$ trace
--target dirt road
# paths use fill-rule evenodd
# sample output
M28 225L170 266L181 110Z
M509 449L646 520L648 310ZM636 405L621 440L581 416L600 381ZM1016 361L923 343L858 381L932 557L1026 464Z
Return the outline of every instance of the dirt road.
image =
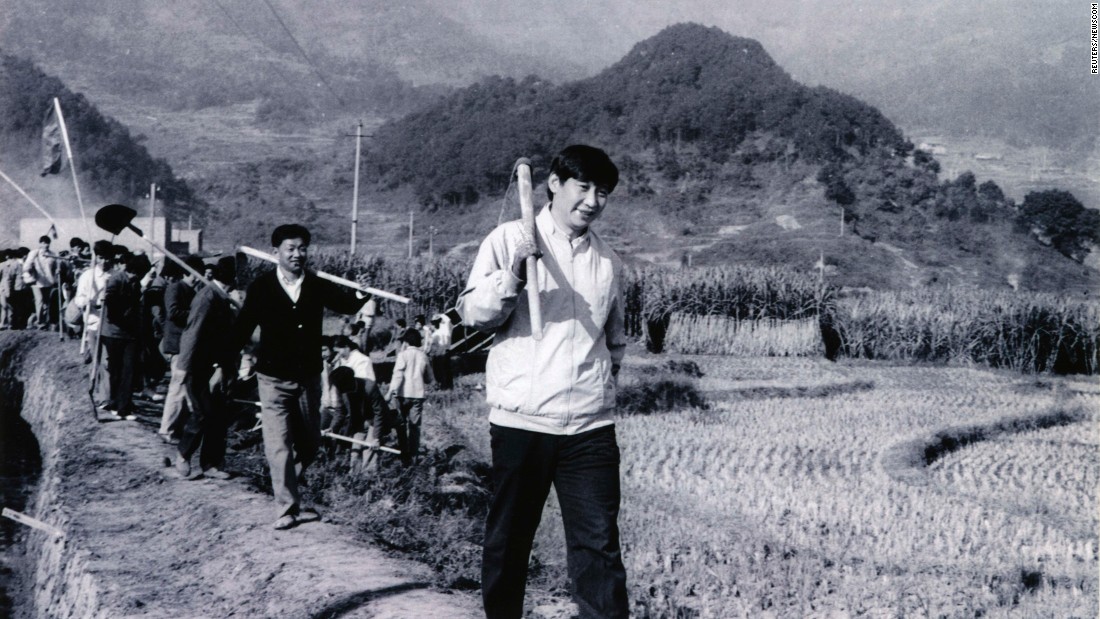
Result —
M144 409L137 421L94 422L84 380L86 369L75 358L75 346L47 335L0 333L0 351L13 375L4 381L9 402L21 392L21 413L34 430L43 451L42 482L28 511L66 532L63 540L49 540L43 533L27 532L29 596L18 612L24 616L123 617L331 617L456 618L481 616L478 597L468 592L451 592L432 587L428 567L386 556L381 550L357 542L351 530L323 522L304 524L287 531L274 531L272 498L255 492L244 479L181 481L162 462L173 450L159 441L154 430L158 420L152 407Z

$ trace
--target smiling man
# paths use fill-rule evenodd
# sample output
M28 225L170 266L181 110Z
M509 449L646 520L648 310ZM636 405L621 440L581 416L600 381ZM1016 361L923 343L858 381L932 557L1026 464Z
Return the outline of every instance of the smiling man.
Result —
M615 377L625 350L620 260L589 226L600 217L618 180L618 170L603 150L576 144L563 150L553 161L546 185L550 201L536 217L537 240L526 237L521 221L505 223L494 230L482 244L457 308L465 325L496 334L486 365L486 388L491 436L493 496L486 524L481 589L486 615L489 619L521 617L531 547L551 485L555 488L561 507L574 597L584 617L626 618L628 614L625 573L619 547L618 516L620 499L619 452L614 429ZM532 338L525 286L538 286L543 322L542 340ZM531 255L538 255L537 282L525 281L524 261Z
M317 512L300 507L299 479L316 455L320 441L320 428L322 317L326 308L341 314L355 314L365 301L306 269L311 235L307 229L297 223L275 227L271 240L278 267L258 277L250 285L236 324L236 351L250 342L256 327L260 329L255 368L261 405L262 434L278 512L275 529L287 529L301 522L319 519Z

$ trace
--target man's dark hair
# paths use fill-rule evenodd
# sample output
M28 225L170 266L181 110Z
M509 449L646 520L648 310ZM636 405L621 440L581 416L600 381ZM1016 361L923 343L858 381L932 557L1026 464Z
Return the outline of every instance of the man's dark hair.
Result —
M171 278L175 280L182 278L185 272L180 266L173 261L167 260L163 265L160 273L163 278Z
M110 261L112 265L121 264L125 264L128 259L132 254L128 248L122 245L117 244L113 244L111 248L111 256Z
M604 151L598 148L586 145L571 145L562 150L553 160L551 164L549 174L556 175L563 184L572 177L581 182L590 182L610 193L617 185L619 178L619 170ZM554 195L547 186L547 193L548 199L552 200Z
M72 237L69 242L69 248L79 248L89 246L84 240L79 237Z
M236 275L236 262L234 256L222 256L214 266L214 278L223 284L230 285L234 283Z
M93 253L100 258L108 259L113 253L113 246L111 242L106 240L96 240L93 246Z
M144 254L131 254L127 255L125 266L126 271L134 275L143 276L148 272L152 265L148 257Z
M40 243L44 243L49 244L51 243L51 239L48 235L44 235L39 237L38 242Z
M311 241L311 236L309 231L305 227L298 224L283 224L275 228L271 237L272 247L279 247L283 241L289 239L301 239L304 245L309 245Z
M414 329L408 329L402 336L401 340L413 347L419 347L422 343L422 337L420 332Z
M333 348L333 339L334 339L332 335L322 335L321 340L321 347Z
M356 387L354 372L350 367L344 366L340 366L330 372L329 377L329 384L339 392L344 393L355 391Z
M332 344L333 348L341 348L356 349L355 345L349 337L344 335L337 335L333 337Z
M205 264L202 259L202 258L196 255L190 255L184 258L184 262L193 269L201 274L205 268Z
M13 251L13 256L22 259L29 255L30 251L28 248L21 246Z

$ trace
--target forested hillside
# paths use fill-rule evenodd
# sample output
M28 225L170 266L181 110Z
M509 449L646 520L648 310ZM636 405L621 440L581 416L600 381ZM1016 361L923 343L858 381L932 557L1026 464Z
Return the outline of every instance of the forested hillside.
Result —
M624 58L592 78L556 85L539 77L488 78L384 123L381 116L369 121L360 189L360 247L386 254L468 252L499 219L515 216L499 200L508 186L512 164L520 155L533 158L537 182L543 179L551 156L567 143L587 142L603 146L622 167L622 182L599 228L625 257L640 262L695 264L787 264L799 270L816 270L839 285L902 288L939 283L1049 290L1095 290L1098 272L1085 266L1098 239L1097 215L1066 192L1035 192L1017 205L995 183L967 172L945 178L934 156L915 147L890 120L873 107L841 92L796 83L756 41L695 24L678 24L638 44ZM307 129L293 118L305 108L292 107L270 116L272 102L264 97L207 112L138 106L107 93L133 119L142 119L141 109L157 113L148 129L160 144L174 140L174 154L200 153L207 159L189 162L187 185L174 177L166 162L150 157L139 137L97 112L91 103L20 59L4 57L0 137L8 147L4 156L29 168L37 156L37 137L50 96L59 95L69 116L80 169L100 194L122 202L141 197L153 181L177 222L195 216L213 250L262 242L271 221L302 220L330 245L347 243L354 158L354 131L344 115ZM284 131L257 128L267 122L287 123ZM410 210L415 216L414 243L409 237Z
M60 100L75 155L77 169L90 197L97 195L111 200L126 202L147 194L150 182L157 185L158 197L167 207L169 216L186 219L189 213L200 220L206 215L207 206L186 183L176 177L166 161L152 157L141 143L141 136L132 136L127 128L116 121L101 114L92 103L81 94L72 92L58 79L45 74L30 62L0 51L0 143L5 145L5 161L19 168L29 167L29 162L38 161L44 120L55 96Z
M808 89L794 82L767 54L757 42L693 24L679 24L637 45L624 59L592 78L557 86L533 76L520 81L495 77L471 86L422 111L411 114L378 131L371 152L376 172L392 184L413 183L425 204L436 205L474 202L482 193L505 186L510 163L523 154L546 158L560 145L580 140L603 144L621 156L650 151L656 160L658 172L674 181L686 175L700 181L718 178L723 166L737 167L732 157L751 134L773 137L765 157L787 156L819 163L850 153L863 155L875 148L901 149L904 141L899 131L879 112L853 98L825 88ZM647 192L646 182L634 174L635 192Z

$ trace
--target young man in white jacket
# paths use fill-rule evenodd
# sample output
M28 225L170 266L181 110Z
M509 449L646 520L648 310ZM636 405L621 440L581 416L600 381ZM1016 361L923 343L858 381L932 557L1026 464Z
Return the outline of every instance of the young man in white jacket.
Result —
M628 617L626 579L619 546L618 517L620 499L619 452L614 430L615 378L625 350L620 259L589 226L600 217L618 180L618 170L603 150L576 144L563 150L552 162L546 190L551 201L536 215L537 239L528 239L519 220L496 227L482 244L457 308L466 325L496 334L486 367L486 389L490 423L494 493L486 525L482 573L483 601L487 618L521 617L530 549L551 484L561 505L574 597L584 617ZM544 333L538 342L532 337L525 286L538 286ZM525 282L524 260L538 255L537 282Z

